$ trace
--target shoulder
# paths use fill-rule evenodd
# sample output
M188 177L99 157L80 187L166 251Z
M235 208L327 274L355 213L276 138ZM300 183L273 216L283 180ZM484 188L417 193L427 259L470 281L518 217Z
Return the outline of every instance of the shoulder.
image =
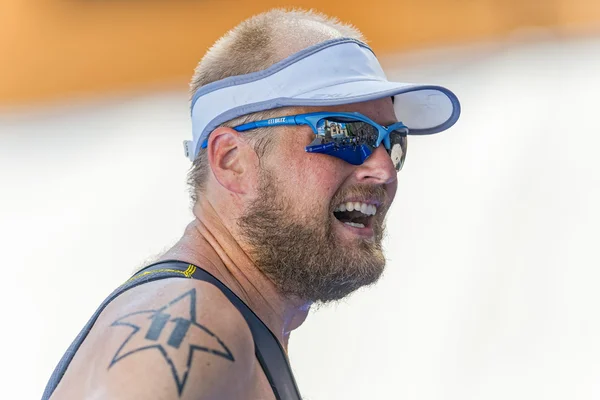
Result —
M251 384L255 362L254 357L254 344L251 333L244 318L219 289L208 283L196 280L176 278L161 280L140 285L125 292L107 306L83 343L57 389L57 393L75 391L63 398L73 398L76 393L79 397L118 398L128 399L143 398L235 398Z

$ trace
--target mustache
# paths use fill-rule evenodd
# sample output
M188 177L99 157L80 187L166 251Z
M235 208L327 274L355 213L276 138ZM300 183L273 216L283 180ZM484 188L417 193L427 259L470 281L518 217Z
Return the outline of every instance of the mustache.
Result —
M360 201L373 201L378 202L381 208L387 209L389 205L389 197L387 192L382 185L356 185L358 186L349 187L337 193L332 200L331 205L331 211L335 210L335 207L343 201L350 198Z

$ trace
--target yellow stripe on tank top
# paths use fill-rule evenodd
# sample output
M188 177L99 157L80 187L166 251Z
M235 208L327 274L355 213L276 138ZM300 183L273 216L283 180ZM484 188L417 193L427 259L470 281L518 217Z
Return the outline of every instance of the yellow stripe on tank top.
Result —
M190 263L185 271L173 269L166 268L153 270L140 273L132 277L123 284L124 285L129 283L140 278L157 273L166 272L179 274L183 275L187 278L190 278L196 270L195 266Z

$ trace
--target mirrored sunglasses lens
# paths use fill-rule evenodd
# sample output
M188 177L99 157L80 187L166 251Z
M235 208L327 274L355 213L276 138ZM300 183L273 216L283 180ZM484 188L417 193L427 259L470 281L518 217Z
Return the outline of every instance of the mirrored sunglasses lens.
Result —
M352 121L345 118L332 118L321 119L317 124L317 129L318 135L317 140L322 144L332 142L339 146L358 146L363 145L373 146L378 137L378 132L377 128L367 123L360 121Z
M403 133L392 132L390 135L390 150L388 150L388 154L389 153L395 168L398 172L402 169L406 157L407 145L407 140L406 133L402 132Z
M349 118L339 117L328 117L317 122L317 134L313 142L308 147L312 148L311 152L316 152L323 153L335 156L355 165L360 165L374 150L379 136L379 132L378 128L366 122L353 120ZM406 155L407 143L407 129L401 130L390 132L390 147L387 151L392 159L395 168L398 172L402 169Z

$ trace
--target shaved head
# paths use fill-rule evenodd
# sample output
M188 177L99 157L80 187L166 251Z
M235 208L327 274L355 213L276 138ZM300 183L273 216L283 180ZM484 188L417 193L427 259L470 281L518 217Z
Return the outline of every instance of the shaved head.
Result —
M198 65L190 85L192 96L200 86L232 76L240 75L263 70L291 55L303 49L328 40L341 37L352 38L365 42L363 35L351 25L342 23L338 20L313 11L275 9L257 15L242 22L224 35L209 49Z

